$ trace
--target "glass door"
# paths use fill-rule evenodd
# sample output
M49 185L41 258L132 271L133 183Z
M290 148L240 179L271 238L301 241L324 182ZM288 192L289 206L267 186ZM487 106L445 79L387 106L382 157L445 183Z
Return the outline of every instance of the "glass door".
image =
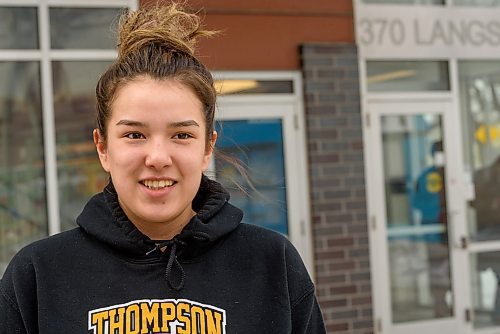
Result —
M299 109L296 100L285 97L224 96L219 99L218 109L216 153L213 160L211 177L217 178L230 192L232 203L244 210L243 222L258 225L275 231L288 237L298 250L310 272L314 273L310 237L307 174L305 162L305 144L302 127L299 121Z
M470 191L466 192L464 198L467 220L466 229L462 238L467 241L466 248L468 255L468 265L471 302L471 320L475 333L500 333L500 178L500 73L498 69L498 61L491 62L481 61L459 62L462 129L462 143L464 155L464 168Z
M371 103L368 107L369 115L367 172L369 170L369 203L372 225L371 235L374 275L374 299L377 330L382 333L399 334L424 333L457 334L464 330L464 319L460 307L463 303L457 295L456 271L458 267L453 232L454 224L459 220L453 210L456 200L453 186L454 180L452 163L454 159L450 144L449 120L445 119L451 106L443 102L424 103L418 102Z
M222 120L217 125L217 131L220 137L217 143L217 152L215 156L215 166L216 178L231 192L231 203L242 209L244 213L243 222L262 226L288 236L288 227L286 185L283 143L283 123L281 119L276 119L258 119ZM231 157L232 161L220 156L221 151L227 157Z

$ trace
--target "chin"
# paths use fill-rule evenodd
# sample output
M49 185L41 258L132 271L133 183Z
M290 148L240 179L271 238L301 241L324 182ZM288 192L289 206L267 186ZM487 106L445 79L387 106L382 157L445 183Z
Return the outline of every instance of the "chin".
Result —
M173 219L169 216L162 216L160 217L156 216L154 217L144 217L144 221L150 224L167 224Z

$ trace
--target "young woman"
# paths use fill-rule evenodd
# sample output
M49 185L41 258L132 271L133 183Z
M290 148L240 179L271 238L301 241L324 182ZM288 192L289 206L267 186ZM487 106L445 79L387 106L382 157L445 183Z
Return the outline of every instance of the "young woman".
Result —
M0 333L56 334L61 333L92 333L96 334L139 333L217 334L228 333L325 333L322 317L314 293L314 286L297 252L287 239L277 233L247 224L240 224L243 212L229 203L229 194L216 182L202 175L209 163L217 137L213 127L216 97L211 74L194 55L193 48L196 37L211 34L200 29L199 18L172 6L138 10L125 15L120 24L119 58L102 76L97 86L97 125L93 137L101 164L110 175L110 181L103 192L91 198L77 220L78 228L36 242L21 250L12 261L0 283Z

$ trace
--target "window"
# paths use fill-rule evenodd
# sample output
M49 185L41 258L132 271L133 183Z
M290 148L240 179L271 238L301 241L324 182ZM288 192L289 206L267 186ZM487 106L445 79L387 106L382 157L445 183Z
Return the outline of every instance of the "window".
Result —
M38 61L0 61L0 272L2 272L10 259L22 245L47 235L46 191L42 128L41 90L40 83L40 66Z
M107 173L104 172L98 160L92 139L92 132L95 127L94 117L95 111L95 86L100 74L109 66L110 61L102 60L90 60L80 61L65 60L52 62L53 95L54 115L56 134L58 185L61 229L65 230L75 226L75 218L81 211L84 205L92 195L102 190L108 179Z
M38 49L39 45L38 36L38 24L37 7L0 7L0 49Z
M450 89L448 69L448 62L444 61L367 61L367 88L369 92L405 92L428 91L447 91Z
M118 14L127 9L136 9L138 0L48 0L44 1L30 0L17 1L9 0L0 0L0 273L18 250L29 242L74 226L75 218L90 195L102 189L107 177L100 167L91 141L94 124L94 88L99 75L116 56L115 45L115 33Z
M453 0L453 4L457 5L468 6L476 6L480 7L481 6L485 7L496 6L500 6L500 0Z

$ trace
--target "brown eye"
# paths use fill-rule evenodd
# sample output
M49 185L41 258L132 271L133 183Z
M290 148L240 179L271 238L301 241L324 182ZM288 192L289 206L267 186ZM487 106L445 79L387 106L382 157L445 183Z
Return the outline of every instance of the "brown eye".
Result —
M141 133L133 132L131 133L127 133L125 137L129 139L141 139L145 138Z
M176 134L174 138L177 139L181 139L183 140L188 139L193 137L190 134L186 133L179 133L177 134Z

